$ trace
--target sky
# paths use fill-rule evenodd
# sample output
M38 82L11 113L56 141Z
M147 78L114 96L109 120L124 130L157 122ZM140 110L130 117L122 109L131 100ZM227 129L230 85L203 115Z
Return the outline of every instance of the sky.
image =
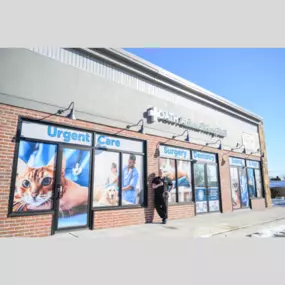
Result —
M285 175L285 63L285 49L241 48L232 49L222 48L204 48L199 49L195 48L126 48L125 50L132 53L177 75L233 102L264 118L265 133L269 171L269 175L276 176Z

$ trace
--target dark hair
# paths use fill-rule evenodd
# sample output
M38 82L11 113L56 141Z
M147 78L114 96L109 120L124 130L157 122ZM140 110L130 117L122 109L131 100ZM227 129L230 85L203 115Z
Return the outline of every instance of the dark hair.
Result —
M111 168L116 168L117 170L117 164L113 162L111 165Z
M152 184L156 184L157 185L161 183L162 181L163 180L159 177L156 177L152 180Z

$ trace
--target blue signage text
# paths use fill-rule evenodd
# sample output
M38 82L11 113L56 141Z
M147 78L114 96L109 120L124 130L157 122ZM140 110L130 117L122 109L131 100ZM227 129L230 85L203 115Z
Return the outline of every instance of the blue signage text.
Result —
M214 162L215 162L215 155L206 153L193 151L193 155L194 159L207 161Z
M176 157L181 157L186 158L187 154L187 152L183 150L179 150L174 148L170 148L165 146L164 148L164 152L165 154L174 155Z
M112 139L107 137L103 135L100 135L98 138L98 143L102 146L107 146L112 147L110 146L120 147L120 140L116 139Z
M90 134L86 133L78 133L74 131L64 131L56 127L52 126L48 126L48 136L52 137L63 138L64 142L68 143L69 142L72 140L74 141L81 142L90 142Z

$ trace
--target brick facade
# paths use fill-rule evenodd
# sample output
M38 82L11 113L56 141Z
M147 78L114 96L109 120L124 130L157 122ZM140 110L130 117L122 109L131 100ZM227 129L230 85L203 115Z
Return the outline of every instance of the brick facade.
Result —
M263 124L260 124L259 127L259 134L261 149L261 153L265 154L264 155L261 162L262 164L262 170L264 189L265 195L265 199L266 207L272 207L271 193L270 188L270 183L268 175L268 166L267 157L266 146L264 130Z
M14 156L15 150L15 138L19 116L23 116L38 119L45 117L47 114L11 106L0 104L0 158L1 162L0 173L0 237L27 236L27 237L46 236L51 235L52 214L17 217L8 217L8 207ZM256 157L249 157L243 154L231 153L213 148L202 146L180 141L169 140L164 138L141 134L136 132L128 131L82 121L72 121L66 118L53 116L48 119L48 121L93 131L104 132L113 135L119 132L123 136L145 140L147 141L148 167L147 165L148 184L158 172L158 164L157 147L159 143L166 143L173 146L183 147L189 149L206 151L218 154L219 168L220 168L219 175L222 203L221 207L223 212L230 212L232 210L228 156L233 155L237 157L259 160ZM147 208L99 210L93 212L93 223L94 229L98 229L139 224L160 220L154 210L154 197L151 187L148 185L148 195ZM177 219L195 216L195 205L192 203L186 204L174 205L169 207L169 219ZM263 172L265 179L268 179L266 172L267 167ZM268 205L268 193L267 189L266 200Z
M253 198L249 199L251 200L251 209L254 210L264 210L265 208L265 199L263 198Z

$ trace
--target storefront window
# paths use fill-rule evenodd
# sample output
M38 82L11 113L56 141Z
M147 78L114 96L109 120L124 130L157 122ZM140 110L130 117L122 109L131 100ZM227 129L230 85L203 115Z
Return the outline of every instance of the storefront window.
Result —
M204 213L208 211L207 192L205 174L205 165L199 163L194 165L194 175L195 195L195 199L196 211L199 215L199 213Z
M168 203L175 203L177 202L176 191L176 164L175 160L167 158L160 158L159 161L159 169L161 170L163 178L164 177L165 177L169 178L173 185L172 188L170 185L168 188L169 194L169 198Z
M91 151L86 149L64 147L62 148L61 157L61 189L59 199L59 208L57 224L58 229L74 227L80 227L87 226L88 222L89 189L90 181Z
M174 203L191 202L193 199L192 195L191 178L191 172L190 151L178 148L168 146L164 146L160 145L160 151L159 168L162 172L162 176L167 177L171 180L173 185L169 187L169 204Z
M57 146L53 144L25 141L21 140L19 146L19 153L17 163L17 167L13 198L12 211L14 213L32 212L50 210L53 208L53 193L55 181L55 172L57 152Z
M230 157L229 162L230 160L230 167L231 183L232 199L232 203L233 209L248 208L249 206L249 200L248 183L247 170L245 164L245 160L238 158L236 158Z
M177 160L177 169L178 189L178 201L181 202L188 202L192 201L192 197L191 178L191 163L188 161Z
M205 187L205 175L204 164L195 164L194 171L194 178L195 186L198 187Z
M122 167L123 165L122 174L122 205L131 205L142 204L144 198L143 191L144 193L143 172L143 156L139 155L131 154L123 154Z
M119 206L119 171L120 173L119 153L96 150L95 153L94 185L93 200L93 207L106 206Z
M92 133L66 127L44 123L31 120L22 120L19 136L18 155L15 167L15 172L9 209L9 214L16 215L32 215L36 213L48 212L53 211L53 230L55 230L88 226L89 220L89 210L91 157L91 153L93 141Z
M240 195L239 183L238 168L232 167L230 169L231 184L232 200L232 205L234 209L238 209L241 208Z
M121 138L107 136L98 134L96 137L95 164L94 173L93 207L109 207L135 205L143 205L145 193L144 188L144 166L143 143L139 141L129 140Z
M255 197L256 197L256 188L255 184L254 169L248 168L250 169L247 169L248 180L248 184L249 196L250 198Z
M250 197L258 197L258 198L262 197L262 180L260 168L260 162L257 161L247 160L247 164L248 184Z
M247 172L245 168L239 168L240 181L240 185L241 197L242 207L246 208L249 207L249 196L248 189L247 176Z
M262 184L263 186L262 181L261 171L259 169L255 169L254 171L255 173L255 177L256 187L257 197L259 198L263 196L262 193L262 187L263 189Z
M197 163L194 164L194 179L195 195L196 213L216 212L220 211L220 191L218 177L218 167L216 161L216 155L212 153L209 153L197 151L193 151L192 154L193 159L197 160Z

